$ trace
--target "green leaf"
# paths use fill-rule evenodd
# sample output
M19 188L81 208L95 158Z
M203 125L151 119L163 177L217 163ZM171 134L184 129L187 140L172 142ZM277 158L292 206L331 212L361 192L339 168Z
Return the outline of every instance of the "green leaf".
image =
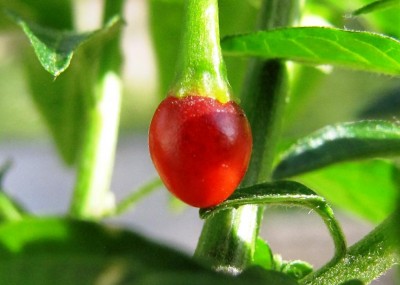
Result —
M224 202L215 207L202 209L200 211L201 218L207 218L221 211L228 209L236 208L243 205L251 204L255 205L276 204L290 206L299 206L309 208L319 214L324 221L333 239L335 247L335 255L331 262L335 263L346 253L346 243L342 231L333 214L332 210L323 197L319 196L309 188L299 183L292 181L279 181L271 183L264 183L238 189Z
M52 136L58 151L66 165L71 165L76 161L77 153L79 152L83 133L83 127L86 121L85 102L85 98L91 90L87 88L91 81L89 67L87 62L82 62L78 65L73 63L65 73L55 81L49 75L31 54L27 54L24 59L25 65L24 64L29 89L33 100L37 108L41 114ZM85 81L80 80L83 76L87 77Z
M26 219L19 222L7 223L0 225L0 278L4 284L22 284L26 285L47 284L102 284L108 280L106 284L187 284L188 280L193 280L193 284L251 284L263 282L270 284L296 284L291 278L279 273L264 271L258 274L248 273L238 277L231 277L216 273L183 254L161 245L157 244L129 231L103 226L95 223L57 218L44 218L40 219Z
M377 92L377 98L368 104L363 108L361 110L358 114L358 118L365 119L372 119L393 120L400 115L400 111L398 107L397 107L400 102L400 86L395 86L395 87L383 92Z
M44 27L24 19L13 12L9 11L8 14L22 29L29 40L42 66L51 74L56 77L66 70L70 64L71 60L76 49L82 44L94 36L101 32L105 33L115 25L121 22L118 18L114 18L104 29L92 32L82 33L77 33L66 31L56 30Z
M277 179L285 178L314 170L332 164L345 161L379 157L385 157L398 156L400 153L400 124L393 122L376 120L372 121L362 121L351 123L342 123L325 127L299 140L288 149L274 170L273 177Z
M87 118L87 108L95 91L93 87L99 67L99 62L98 57L105 42L109 40L108 37L116 35L121 26L121 21L116 18L101 32L99 32L75 53L76 59L71 64L66 72L55 80L42 68L32 54L28 54L24 59L24 64L29 88L34 101L48 126L53 137L58 150L65 162L69 165L74 163L79 152Z
M393 234L395 239L397 243L397 252L400 258L400 168L398 164L396 164L394 168L394 171L393 178L397 192L396 207L396 209L394 215L395 219L397 222L397 226L393 227Z
M38 24L56 29L72 29L73 25L73 18L72 14L73 10L71 0L60 0L56 1L50 0L15 0L11 1L7 0L0 0L0 9L18 11L18 14L33 20ZM6 17L0 16L0 28L10 28L11 21Z
M295 260L293 261L285 262L282 264L281 271L282 272L299 280L303 278L307 275L313 272L313 266L310 264L304 261L299 260Z
M260 266L265 269L267 270L272 269L274 268L273 255L271 250L267 242L262 239L262 238L258 237L256 242L256 246L254 255L253 260L253 265Z
M211 274L208 272L195 273L191 272L155 272L150 274L146 274L143 278L135 278L133 283L128 284L143 285L207 285L211 284L226 285L251 285L256 284L287 285L294 285L298 284L295 280L281 273L274 271L259 270L251 267L248 271L234 279L231 277L224 275Z
M353 279L354 280L350 280L340 284L341 285L364 285L365 283L359 280Z
M397 190L394 180L395 169L392 163L384 160L371 160L368 161L345 163L302 175L295 178L298 181L312 188L319 194L326 198L333 206L350 212L362 218L375 223L380 222L394 210Z
M393 75L400 75L400 42L392 38L386 36L368 32L350 31L332 28L312 27L303 27L301 28L286 28L227 37L221 43L223 50L226 55L237 56L254 56L261 57L265 59L284 59L314 64L329 64L356 69Z
M400 5L400 2L397 0L378 0L364 6L356 10L351 13L353 16L362 15L360 14L365 14L381 10L386 9Z
M241 33L253 31L258 18L259 7L255 7L254 2L250 1L237 1L233 4L231 0L218 0L219 11L220 33L220 37ZM244 76L248 66L247 60L235 57L227 57L223 59L226 63L229 82L232 87L233 97L239 96L242 86ZM235 14L235 18L231 16Z
M175 75L176 63L178 56L179 45L182 31L183 11L184 0L151 0L149 3L149 9L151 34L154 45L157 61L160 80L160 98L164 98L166 94L171 86L173 79Z

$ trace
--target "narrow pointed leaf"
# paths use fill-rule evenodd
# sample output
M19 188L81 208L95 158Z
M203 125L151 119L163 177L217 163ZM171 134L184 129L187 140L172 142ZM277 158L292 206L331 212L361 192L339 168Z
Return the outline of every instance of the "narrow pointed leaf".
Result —
M301 139L289 148L274 170L273 177L277 179L293 176L310 171L321 168L325 166L344 161L356 160L379 157L388 157L400 155L400 126L397 122L377 121L363 121L351 123L343 123L323 128Z
M400 1L396 0L378 0L364 6L352 12L352 15L355 16L363 14L365 14L381 10L386 9L400 5Z
M313 64L329 64L356 69L393 75L400 75L400 41L386 36L367 32L351 31L332 28L320 27L302 27L300 28L285 28L273 30L226 37L221 44L225 55L240 56L252 56L261 57L265 59L284 59Z
M324 221L333 239L335 247L335 255L331 262L333 263L340 259L346 252L346 242L340 227L333 214L332 210L323 197L319 196L309 188L299 183L292 181L278 181L271 183L264 183L238 189L229 199L215 207L211 208L201 209L200 214L201 218L206 218L223 210L234 208L244 205L252 204L257 205L276 204L290 206L296 206L305 207L314 210Z
M38 25L28 21L19 16L15 13L9 11L8 14L22 29L29 40L36 54L36 55L44 69L54 76L58 76L67 69L70 64L71 60L76 49L82 44L92 37L99 33L104 32L121 21L115 17L104 29L92 32L78 33L68 31L56 30Z

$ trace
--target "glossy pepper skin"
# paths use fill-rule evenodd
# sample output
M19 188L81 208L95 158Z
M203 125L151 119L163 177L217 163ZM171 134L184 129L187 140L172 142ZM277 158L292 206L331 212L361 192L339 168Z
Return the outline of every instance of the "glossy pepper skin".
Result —
M237 187L242 179L247 169L250 158L252 146L252 139L251 130L247 118L239 105L232 101L221 103L217 100L209 97L191 95L179 98L170 95L161 102L154 115L149 130L149 147L152 160L161 178L169 191L184 202L192 206L201 208L215 206L227 199Z

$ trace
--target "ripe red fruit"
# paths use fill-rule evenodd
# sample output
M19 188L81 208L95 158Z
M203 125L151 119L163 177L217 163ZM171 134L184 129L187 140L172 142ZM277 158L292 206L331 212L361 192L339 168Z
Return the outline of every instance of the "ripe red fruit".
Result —
M149 145L151 157L156 168L167 189L184 202L195 207L209 207L217 205L229 197L240 183L247 169L250 158L252 145L252 138L250 126L242 109L234 102L221 103L216 99L200 96L188 96L181 98L169 96L158 106L151 123L149 133Z

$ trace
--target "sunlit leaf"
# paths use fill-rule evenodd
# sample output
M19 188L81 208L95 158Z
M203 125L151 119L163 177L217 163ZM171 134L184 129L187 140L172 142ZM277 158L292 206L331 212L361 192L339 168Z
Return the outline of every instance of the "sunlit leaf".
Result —
M329 64L361 70L383 73L393 75L400 75L400 42L392 38L382 35L366 32L352 31L323 27L303 27L299 28L285 28L233 36L225 38L222 42L222 46L224 54L234 56L252 56L261 57L267 59L284 59L313 64Z
M301 139L292 145L286 152L274 170L273 177L277 179L289 177L313 170L332 164L344 161L381 157L388 157L400 155L400 125L394 122L382 121L371 121L373 120L350 123L342 123L326 127Z
M397 190L394 180L394 167L392 163L382 160L371 160L369 161L343 163L295 177L294 179L301 182L315 190L319 194L326 198L328 202L340 209L350 212L366 220L376 223L381 221L389 215L394 210Z
M300 280L313 271L313 266L310 264L304 261L298 260L292 260L294 261L283 262L285 263L280 266L282 266L280 271L288 275Z
M265 269L272 269L274 268L273 255L271 250L267 242L266 242L261 238L259 236L256 242L256 246L254 255L253 260L253 265L261 266Z
M14 13L9 11L8 14L22 29L29 40L42 66L52 75L57 76L64 72L68 67L75 51L79 46L94 36L101 32L106 32L114 26L120 24L120 20L116 18L111 21L104 29L93 32L81 33L76 33L68 31L56 30L33 23L26 20Z

